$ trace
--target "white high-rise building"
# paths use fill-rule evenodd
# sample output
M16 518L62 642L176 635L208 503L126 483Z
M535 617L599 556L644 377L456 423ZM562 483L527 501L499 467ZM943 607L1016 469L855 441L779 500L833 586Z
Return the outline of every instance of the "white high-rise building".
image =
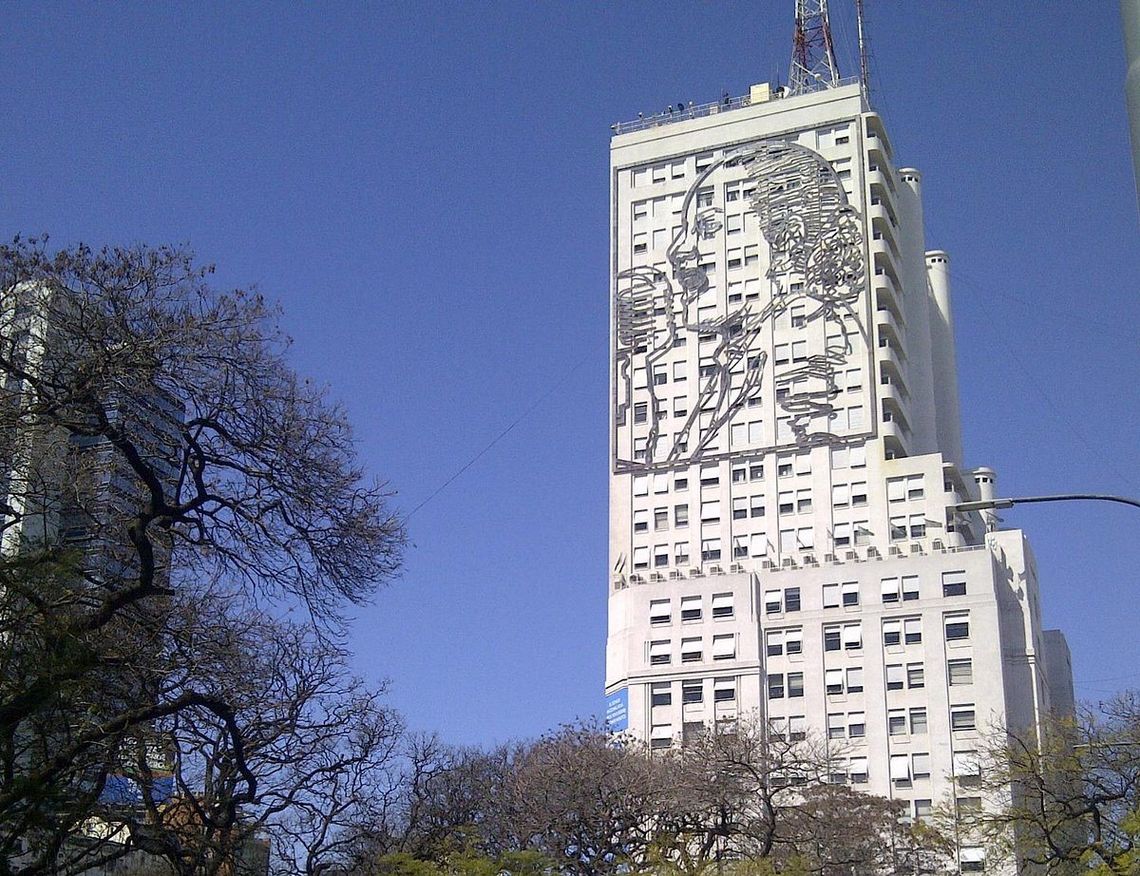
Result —
M993 470L963 468L947 254L925 249L920 173L897 165L886 130L856 82L790 97L756 85L747 96L616 126L611 146L612 320L609 628L606 679L611 723L662 748L714 721L753 712L775 733L809 733L836 743L834 777L876 794L905 800L918 817L940 800L975 797L976 751L991 726L1032 729L1052 710L1072 708L1072 677L1064 637L1042 629L1036 566L1022 532L997 529L994 517L954 511L954 505L994 495ZM976 869L979 848L962 851L963 869Z

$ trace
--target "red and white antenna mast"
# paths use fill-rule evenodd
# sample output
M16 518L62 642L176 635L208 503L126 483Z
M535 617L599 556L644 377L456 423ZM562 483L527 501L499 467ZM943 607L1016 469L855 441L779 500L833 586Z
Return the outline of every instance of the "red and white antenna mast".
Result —
M834 87L840 83L828 15L828 0L796 0L796 11L792 58L789 76L789 95L796 95Z

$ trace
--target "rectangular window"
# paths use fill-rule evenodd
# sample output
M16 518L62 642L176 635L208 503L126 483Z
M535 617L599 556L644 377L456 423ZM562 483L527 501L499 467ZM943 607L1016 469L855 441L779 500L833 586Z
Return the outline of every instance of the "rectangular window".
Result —
M907 645L920 643L922 641L921 622L921 618L908 618L903 621L904 633L904 641Z
M892 755L890 758L890 774L891 780L897 784L907 785L911 782L910 761L910 757L904 754L902 755Z
M774 699L783 698L785 694L784 677L785 676L781 673L767 675L767 679L768 699Z
M844 582L841 586L842 603L844 607L850 607L859 605L859 582Z
M904 684L905 674L903 665L899 664L891 664L886 666L886 673L887 691L904 689Z
M900 579L895 577L881 579L881 597L884 604L896 603L900 601Z
M959 731L972 730L976 729L975 712L974 706L970 704L971 705L951 706L951 727L953 731Z
M712 595L711 608L713 619L728 619L734 617L734 597L732 593L722 593Z
M902 622L898 620L885 620L882 625L883 633L883 642L885 646L901 645L901 638Z
M852 712L848 714L848 735L853 738L860 738L866 735L865 713L861 711L859 712Z
M836 523L834 528L833 537L835 548L847 547L851 545L852 541L852 525L849 523Z
M654 509L654 527L655 531L668 530L668 509L663 507Z
M825 690L828 695L838 695L844 693L844 671L841 669L825 670Z
M864 784L868 782L868 758L864 757L851 757L849 765L849 773L850 779L853 784Z
M823 608L830 608L839 607L841 603L840 584L825 584L823 587Z
M948 682L950 686L972 685L973 681L972 672L972 659L961 659L951 660L947 662L948 674Z
M926 707L918 707L916 708L911 708L909 713L910 727L910 733L913 735L922 735L928 733L927 714Z
M714 538L710 539L704 539L701 544L702 548L702 562L707 562L716 561L721 559L721 542L719 538Z
M667 625L671 623L671 608L669 599L653 600L650 603L650 624L656 626Z
M893 710L888 713L888 735L893 736L906 735L906 713L901 710Z
M846 717L844 713L829 713L827 716L827 735L829 739L841 739L846 737Z
M688 504L679 504L674 506L674 526L677 528L683 528L687 527L689 522Z
M734 659L736 655L736 638L735 634L722 634L713 636L713 659L717 660Z
M649 653L649 663L652 665L667 665L671 662L670 645L670 640L657 640L650 642Z
M910 515L909 522L910 526L909 529L910 537L914 539L924 538L926 534L926 521L923 514Z
M764 495L755 495L750 498L750 517L756 518L765 516Z
M897 541L905 539L907 534L907 518L904 516L894 516L889 519L890 537L891 541Z
M780 630L766 632L766 653L768 657L778 656L782 656L784 652L784 631Z
M714 702L726 702L735 701L736 697L736 683L734 679L719 679L714 682Z
M692 638L683 638L681 642L681 662L686 663L701 662L703 658L702 647L702 640L697 636Z
M961 641L969 639L970 634L969 625L969 614L957 614L955 615L948 615L945 620L945 635L947 641Z
M964 571L952 571L942 573L942 588L944 597L962 596L966 595L966 575Z
M668 544L654 545L653 554L653 560L654 568L658 568L667 567L669 563L669 549Z
M644 532L648 531L648 510L635 510L633 516L633 526L634 532Z
M788 673L787 677L788 685L788 696L792 698L804 697L803 673Z
M852 507L862 507L867 505L867 497L866 482L853 482L851 486L851 503Z
M782 593L778 590L767 590L764 594L765 612L768 614L780 613L782 610Z
M832 500L834 508L847 508L850 504L850 484L837 484L832 486Z
M931 817L933 812L932 800L928 798L914 799L914 816L918 819L923 819Z
M778 492L778 513L784 515L793 513L794 509L794 492L790 490Z
M843 625L843 639L844 649L849 651L854 650L858 650L862 648L862 637L861 624L856 623Z
M682 598L680 605L682 622L693 622L701 620L702 615L701 596L687 596Z
M797 587L791 587L784 590L784 608L785 612L797 612L801 610L800 589Z
M824 652L837 651L841 650L841 641L842 637L840 627L837 626L833 627L824 627Z
M646 545L642 547L635 547L633 551L633 566L634 570L643 570L649 568L649 549Z
M688 564L690 560L689 551L689 544L686 540L685 542L676 542L674 546L674 563L679 566Z
M922 663L913 663L907 665L907 686L911 689L919 689L924 688L924 667Z
M796 509L797 513L806 513L811 511L812 507L812 498L810 489L801 489L796 491Z
M902 597L903 601L913 601L918 600L920 596L919 585L919 576L916 575L902 576Z
M848 693L861 693L864 689L864 672L862 667L851 667L846 670L846 675L847 689Z
M741 496L732 498L732 520L748 519L748 497L744 496Z
M785 633L785 641L786 653L789 655L798 655L802 653L802 628L789 629Z
M682 704L698 704L703 702L703 680L693 680L682 682Z
M660 706L668 706L672 704L672 691L670 682L659 682L651 684L651 705L655 707Z

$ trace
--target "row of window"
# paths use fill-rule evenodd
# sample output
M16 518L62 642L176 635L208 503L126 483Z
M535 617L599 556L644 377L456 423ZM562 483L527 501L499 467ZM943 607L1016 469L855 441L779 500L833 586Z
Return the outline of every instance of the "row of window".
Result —
M702 621L704 616L703 597L699 595L681 597L679 605L681 623L693 623ZM725 620L734 618L734 595L730 593L712 594L710 602L711 616L714 620ZM650 625L655 626L668 626L673 622L672 600L667 598L650 600Z
M735 633L714 634L709 642L711 646L710 652L712 660L728 660L736 658L737 637ZM672 639L660 639L648 641L646 656L649 664L655 666L671 665L673 657ZM680 640L680 663L699 663L706 660L705 637L685 637Z
M885 577L880 580L880 591L882 604L887 605L908 601L917 601L921 596L920 577L915 575ZM822 605L824 609L859 607L861 596L860 581L843 582L824 584L822 588ZM777 614L801 611L802 604L800 587L788 587L783 589L772 589L764 591L764 610L766 614ZM946 598L964 596L967 592L966 572L960 569L941 573L942 596ZM918 638L905 638L906 645L921 642L921 629L910 630ZM952 638L968 638L968 623L966 629ZM884 640L884 644L901 644L898 636L894 635L891 642Z
M681 682L682 695L681 702L687 705L699 705L705 702L705 679L689 679ZM735 703L737 696L736 678L713 679L713 702L718 703ZM650 689L650 703L653 708L666 707L673 705L673 682L651 682Z
M767 658L802 655L804 630L800 627L766 631L765 637L765 651ZM908 689L921 689L925 687L924 663L920 662L909 663L885 664L886 690L893 691ZM842 643L853 650L861 647L862 642L859 624L825 630L825 650L838 650ZM972 658L958 658L947 661L947 681L950 687L973 685ZM861 669L854 679L858 688L862 689ZM852 678L848 678L846 692L856 692L852 687ZM838 676L830 676L836 685L841 682ZM828 682L829 694L832 684ZM842 688L834 693L843 693ZM841 670L827 670L837 673Z

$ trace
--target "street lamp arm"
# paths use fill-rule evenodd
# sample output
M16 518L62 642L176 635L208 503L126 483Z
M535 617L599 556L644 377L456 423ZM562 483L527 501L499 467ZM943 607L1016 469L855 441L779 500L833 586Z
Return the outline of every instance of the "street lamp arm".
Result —
M965 502L950 506L955 511L976 511L994 509L1006 509L1018 504L1085 500L1114 502L1140 508L1140 500L1120 496L1104 494L1059 494L1055 495L1003 498Z

